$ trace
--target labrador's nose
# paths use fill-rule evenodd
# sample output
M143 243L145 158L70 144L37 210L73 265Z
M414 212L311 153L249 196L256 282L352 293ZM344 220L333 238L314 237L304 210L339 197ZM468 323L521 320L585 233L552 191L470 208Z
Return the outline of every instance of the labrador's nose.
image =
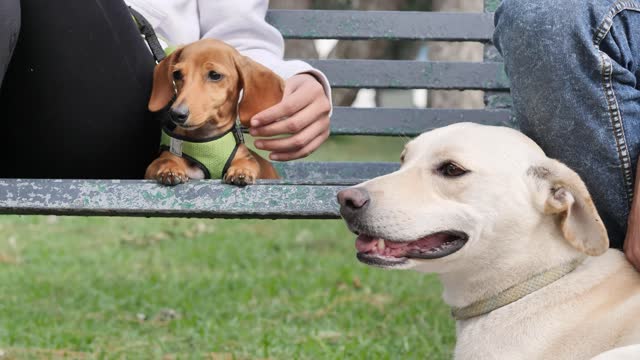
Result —
M178 125L180 125L185 124L189 116L189 111L188 107L184 104L182 104L178 106L171 107L170 112L172 119L172 121Z
M364 210L368 205L370 201L370 197L368 192L363 188L352 187L341 191L337 195L337 199L340 205L340 213L344 216L354 215Z

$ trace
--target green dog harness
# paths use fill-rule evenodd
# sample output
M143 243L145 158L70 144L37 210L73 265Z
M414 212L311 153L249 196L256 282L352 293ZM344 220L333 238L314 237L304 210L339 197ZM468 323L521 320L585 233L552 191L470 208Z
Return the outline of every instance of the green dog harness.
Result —
M211 138L199 140L188 139L172 133L169 129L163 127L160 148L161 151L168 151L193 163L203 171L206 179L222 179L226 173L236 153L239 146L242 142L241 136L238 135L237 126L234 127L222 135Z

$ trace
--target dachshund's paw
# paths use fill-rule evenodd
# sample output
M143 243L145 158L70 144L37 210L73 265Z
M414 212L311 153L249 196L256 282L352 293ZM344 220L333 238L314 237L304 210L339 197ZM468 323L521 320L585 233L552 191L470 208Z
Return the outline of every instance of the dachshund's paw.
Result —
M162 168L156 173L155 179L160 183L166 185L172 186L187 182L189 179L185 171L179 168Z
M244 186L254 184L257 177L257 172L244 168L235 167L231 166L224 177L224 183L240 186Z

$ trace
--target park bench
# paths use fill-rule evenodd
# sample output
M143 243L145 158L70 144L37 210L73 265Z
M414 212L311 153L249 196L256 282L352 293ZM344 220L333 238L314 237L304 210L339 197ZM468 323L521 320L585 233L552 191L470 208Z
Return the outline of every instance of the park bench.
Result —
M517 127L513 122L509 108L508 81L498 55L490 43L493 27L493 12L499 0L486 0L486 13L387 12L296 10L271 10L266 19L282 32L286 39L358 39L476 41L485 43L485 61L481 63L436 62L393 60L309 60L311 64L325 73L334 88L449 89L468 89L485 90L486 110L444 109L403 109L381 108L370 109L335 107L332 119L331 135L415 136L427 130L462 121ZM277 163L282 181L259 181L256 185L240 188L223 184L216 180L191 182L174 187L161 186L152 181L134 180L88 180L0 179L0 214L46 214L69 215L195 217L212 218L335 218L339 216L335 195L339 189L398 169L398 163L346 162L301 162Z

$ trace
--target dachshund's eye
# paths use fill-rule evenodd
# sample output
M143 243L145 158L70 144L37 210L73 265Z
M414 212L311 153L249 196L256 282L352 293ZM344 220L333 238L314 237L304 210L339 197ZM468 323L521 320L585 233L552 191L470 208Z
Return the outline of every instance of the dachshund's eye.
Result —
M177 81L178 81L183 79L183 75L181 71L179 70L177 70L172 73L173 75L173 79Z
M223 77L223 75L214 71L209 71L208 75L208 79L215 82L220 81Z
M458 165L450 161L447 161L438 167L437 172L442 175L446 177L459 177L464 175L469 172Z

